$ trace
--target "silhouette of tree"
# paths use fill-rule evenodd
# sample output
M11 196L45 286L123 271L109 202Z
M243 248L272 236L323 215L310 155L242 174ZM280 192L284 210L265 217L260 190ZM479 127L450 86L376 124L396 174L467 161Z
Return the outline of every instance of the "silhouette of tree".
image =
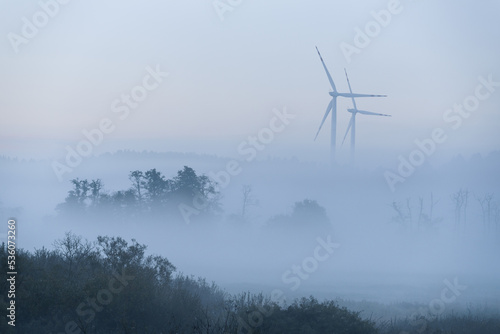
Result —
M100 179L92 180L90 183L86 180L75 179L71 180L72 188L69 192L64 202L57 205L56 210L62 215L72 215L72 218L98 219L106 216L117 217L123 221L141 214L163 214L175 219L183 213L178 209L181 204L189 207L197 218L205 218L219 211L219 195L215 188L215 183L204 175L199 175L190 167L184 166L173 179L166 179L162 173L154 169L143 172L138 170L130 172L129 179L132 183L132 187L127 190L120 190L110 193L103 191L104 186Z
M326 214L326 210L314 200L306 199L305 200L294 203L291 215L278 215L271 218L268 222L269 227L284 228L291 227L295 229L300 229L304 231L313 231L317 232L318 229L330 229L331 227L329 218Z
M326 210L321 206L314 200L307 199L295 203L293 207L292 218L293 222L300 224L315 225L322 225L329 224L329 220L326 214Z
M113 205L114 213L120 216L127 216L134 215L137 204L137 200L134 191L131 189L127 190L114 192L111 197L111 201Z
M154 210L160 207L164 201L167 193L169 189L169 183L162 174L155 169L150 170L145 172L144 177L145 181L144 183L144 187L146 191L146 196L151 209Z
M218 211L219 207L218 199L219 200L218 193L215 188L215 183L206 176L202 175L198 176L194 170L188 166L184 166L184 168L178 172L171 182L169 198L171 199L172 208L177 207L181 204L193 207L198 212L203 214L197 214L197 217L204 217L208 214Z
M143 191L145 184L143 171L136 170L134 171L133 171L129 174L129 178L132 182L134 191L140 204L143 202Z
M88 195L90 188L90 183L86 180L81 180L77 178L70 181L73 185L73 189L69 191L64 203L59 204L55 209L63 213L82 213L86 211Z
M100 205L99 204L99 200L101 195L101 190L103 187L103 185L100 179L95 179L97 180L92 180L89 185L91 193L90 197L91 201L91 205L96 206Z
M490 228L493 221L494 213L493 206L494 208L494 201L493 203L494 194L490 193L488 193L481 196L476 196L476 198L479 204L480 204L482 220L483 222L483 227L487 233L490 231Z
M207 197L216 193L214 184L208 177L204 175L198 176L194 170L188 166L184 166L183 169L178 171L176 176L173 178L172 183L171 190L174 196L192 198L198 194Z
M469 193L468 189L461 189L450 196L453 202L454 206L455 228L459 229L463 222L464 227L465 227L467 216L466 218L467 211L467 207L469 199Z
M242 211L241 216L243 220L245 220L248 208L251 206L257 206L259 202L258 201L253 195L252 190L253 190L251 186L249 185L243 185L242 188Z

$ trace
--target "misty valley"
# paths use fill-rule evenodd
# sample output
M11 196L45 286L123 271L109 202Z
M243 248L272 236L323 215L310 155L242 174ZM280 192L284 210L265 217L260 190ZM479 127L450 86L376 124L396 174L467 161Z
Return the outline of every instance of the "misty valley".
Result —
M220 171L227 171L228 159L216 156L191 154L122 151L90 158L70 178L57 183L34 178L51 171L50 162L3 158L5 189L18 189L2 199L2 214L17 218L19 246L17 253L16 329L23 333L450 333L498 333L500 322L498 253L500 249L500 207L498 199L498 180L487 176L500 166L500 152L466 159L459 157L437 168L419 170L393 193L385 181L383 170L367 170L340 165L334 171L326 165L289 159L266 159L239 163L244 173L235 173L221 187ZM3 243L1 266L7 273L8 248ZM3 323L2 332L9 333L11 327ZM3 299L1 308L9 307ZM2 288L9 289L5 280Z
M163 1L38 0L34 1L0 1L0 116L0 271L0 334L489 334L500 334L500 72L499 61L500 1L415 1L411 0L259 1L229 0Z

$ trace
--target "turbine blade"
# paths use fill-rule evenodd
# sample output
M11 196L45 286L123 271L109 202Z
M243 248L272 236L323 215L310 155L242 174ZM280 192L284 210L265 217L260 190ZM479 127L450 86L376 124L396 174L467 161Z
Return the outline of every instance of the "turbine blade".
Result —
M368 111L360 110L356 110L361 114L367 115L384 116L391 117L391 115L379 113L376 113Z
M314 139L315 141L317 137L327 117L329 113L332 108L334 99L332 99L329 104L326 111L321 123Z
M331 76L327 68L319 51L317 47L316 48L316 49L321 61L327 75L329 81L334 92L336 92L337 91L335 85Z
M349 132L352 127L354 120L355 114L353 113L350 120L349 124L343 139L341 146L343 145L347 136Z
M387 95L382 95L368 94L350 93L338 93L338 96L347 97L387 97Z
M350 83L350 81L348 77L346 69L344 68L345 73L346 77L350 92L350 94L353 94L352 89ZM351 96L354 108L354 109L358 109L357 108L354 97L352 96Z

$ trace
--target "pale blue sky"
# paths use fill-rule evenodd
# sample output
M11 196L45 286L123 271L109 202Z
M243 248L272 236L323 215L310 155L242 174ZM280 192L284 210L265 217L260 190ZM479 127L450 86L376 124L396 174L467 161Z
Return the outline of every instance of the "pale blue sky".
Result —
M444 111L474 92L479 77L491 75L500 82L499 5L498 1L459 1L401 0L402 11L348 64L339 47L341 42L353 43L355 26L362 28L372 19L370 12L385 9L390 1L244 1L220 20L210 0L198 1L123 1L70 1L31 39L15 53L8 38L10 32L21 34L23 16L29 19L40 10L39 2L0 2L0 105L2 116L0 124L0 155L59 158L65 155L65 144L74 145L83 138L82 130L97 127L100 120L106 117L114 120L116 127L93 152L98 153L124 148L237 155L237 145L269 124L273 108L286 108L298 116L266 149L266 153L308 159L317 159L328 154L329 122L316 141L312 141L329 101L329 85L314 47L318 46L340 92L348 90L342 68L347 67L354 90L361 93L388 94L388 98L381 100L359 100L358 108L392 114L393 118L358 117L357 144L360 151L379 149L394 152L388 159L412 149L414 139L428 136L434 127L445 127L450 135L440 152L469 154L499 149L500 87L454 132L442 119ZM143 81L147 66L157 66L170 74L123 122L111 110L111 102ZM338 142L342 138L350 116L345 110L351 101L339 99ZM340 156L349 152L346 144L340 151Z

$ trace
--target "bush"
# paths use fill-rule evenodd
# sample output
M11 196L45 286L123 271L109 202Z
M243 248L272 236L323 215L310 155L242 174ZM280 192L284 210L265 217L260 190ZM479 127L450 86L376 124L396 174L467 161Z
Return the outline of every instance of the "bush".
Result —
M136 333L240 333L249 314L267 309L264 321L253 329L253 333L374 333L373 323L360 319L358 314L339 307L332 302L320 303L313 298L299 300L288 306L280 306L261 295L243 294L231 297L214 284L207 283L204 279L175 274L175 267L164 257L145 254L146 247L134 240L130 243L119 237L98 237L96 242L89 242L68 232L64 238L55 242L53 251L44 248L30 252L19 250L17 257L18 274L16 295L17 315L16 330L20 333L60 333L64 332L93 334ZM7 251L4 243L0 249L1 270L7 271L6 264ZM2 333L15 332L3 322L0 328ZM0 306L6 307L4 296L0 301ZM5 280L0 287L7 288Z

